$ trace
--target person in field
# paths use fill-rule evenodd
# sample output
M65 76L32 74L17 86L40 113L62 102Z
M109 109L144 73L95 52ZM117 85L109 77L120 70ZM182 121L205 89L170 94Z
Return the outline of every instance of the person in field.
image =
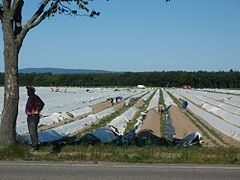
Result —
M38 136L38 132L37 130L40 117L40 113L44 106L44 103L39 96L36 95L35 92L36 91L34 87L28 87L30 86L26 87L27 91L28 99L26 104L25 111L27 115L27 118L28 128L32 144L31 143L33 150L38 150L40 146L39 147Z
M186 112L187 106L188 106L188 102L186 100L182 99L182 111L185 112Z

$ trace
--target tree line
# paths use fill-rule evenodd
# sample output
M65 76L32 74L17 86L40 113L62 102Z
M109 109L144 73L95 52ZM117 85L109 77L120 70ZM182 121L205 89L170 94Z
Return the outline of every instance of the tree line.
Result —
M231 70L228 72L223 71L215 72L208 72L204 71L192 72L179 71L157 72L135 72L113 73L91 74L57 74L45 73L19 74L19 82L20 86L26 86L30 85L35 86L95 86L135 86L139 84L142 84L146 86L157 87L181 87L185 85L190 85L195 88L240 88L240 72ZM0 73L0 85L4 87L4 73Z

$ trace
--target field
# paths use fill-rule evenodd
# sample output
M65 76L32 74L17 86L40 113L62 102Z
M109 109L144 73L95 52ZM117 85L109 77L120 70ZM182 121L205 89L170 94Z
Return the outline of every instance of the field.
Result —
M139 124L139 130L144 129L147 123L148 128L152 129L156 136L160 136L165 133L160 131L166 131L168 135L167 128L160 127L160 114L157 110L160 98L164 100L163 104L170 107L168 111L172 125L175 128L174 137L181 139L194 132L199 132L202 136L204 140L203 146L235 146L240 147L240 100L239 91L235 90L221 90L201 89L191 90L171 88L167 89L161 88L142 89L132 88L78 88L62 87L57 90L49 87L38 87L36 93L43 99L46 104L42 112L42 116L39 126L39 138L40 142L51 142L80 133L85 129L90 127L91 125L99 123L103 119L119 110L121 106L119 101L112 106L107 100L108 98L123 97L122 103L125 104L126 111L109 121L106 125L111 125L115 127L122 136L132 123L131 128L134 127L133 119L140 118L139 112L144 110L134 105L128 105L131 98L137 99L142 98L145 103L149 98L149 104L145 104L146 109L144 111L147 112L147 117L151 117L151 122L146 121L140 125L135 119L134 123ZM17 124L16 128L19 139L25 142L30 143L27 126L26 117L24 110L27 97L25 88L21 86L20 93L19 114L17 120ZM186 112L182 112L180 108L181 104L180 99L186 99L189 105ZM3 98L0 99L0 109L2 109L3 103ZM3 88L0 88L0 96L3 96ZM155 113L151 112L153 110L157 111Z

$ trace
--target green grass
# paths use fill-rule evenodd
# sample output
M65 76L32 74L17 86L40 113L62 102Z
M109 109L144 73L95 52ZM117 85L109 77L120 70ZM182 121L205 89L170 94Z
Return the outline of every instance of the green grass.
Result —
M24 144L21 143L17 143L15 144L3 149L0 149L0 160L5 160L20 159L24 159L28 157L30 148Z
M182 163L205 164L240 164L240 148L232 148L216 147L212 148L206 147L199 147L183 148L175 147L153 146L148 146L140 147L134 146L124 147L113 145L100 145L102 144L91 146L93 145L69 145L63 146L57 151L54 150L54 146L50 144L46 146L41 147L39 151L32 153L29 150L29 146L21 144L20 146L19 144L15 146L0 150L0 160L36 160L59 161L86 161L101 162L99 161L108 162L117 162L160 163Z
M166 121L164 117L164 113L161 113L160 120L160 134L161 132L160 136L163 138L166 138L167 134L166 136ZM161 88L160 91L160 97L159 102L162 106L163 105L164 108L166 108L166 105L163 98L163 93Z

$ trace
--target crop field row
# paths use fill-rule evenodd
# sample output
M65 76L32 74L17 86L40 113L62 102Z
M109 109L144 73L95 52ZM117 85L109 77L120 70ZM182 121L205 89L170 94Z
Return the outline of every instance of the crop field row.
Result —
M114 132L121 136L128 133L126 130L131 121L136 121L134 126L137 134L145 126L151 129L154 135L160 139L161 130L169 134L167 128L158 127L165 118L161 119L159 114L164 112L159 111L159 99L164 98L164 106L168 107L169 119L174 131L172 134L173 138L181 139L190 134L196 132L200 133L203 138L206 145L214 146L218 145L225 146L234 144L235 140L237 147L240 140L240 96L236 93L230 93L222 91L217 92L212 90L190 90L174 88L148 88L144 89L132 88L69 88L71 87L59 88L58 92L49 87L38 87L36 93L44 100L45 105L39 125L39 138L40 142L52 142L72 135L80 132L94 124L98 124L103 119L114 113L123 107L127 108L122 114L109 120L102 128L107 128L111 127ZM25 104L27 100L26 88L20 87L20 93L19 112L16 129L18 138L28 143L31 143L28 133L25 111ZM180 99L184 99L188 101L188 107L186 112L181 111L181 103ZM114 99L121 96L121 100L112 104L108 101L109 97ZM225 142L229 140L223 137L229 138L234 142L231 144ZM3 103L3 98L0 99L0 109L2 109ZM0 96L3 96L3 88L0 88ZM96 135L98 131L92 132ZM145 107L144 112L142 107ZM161 93L163 97L160 97Z

